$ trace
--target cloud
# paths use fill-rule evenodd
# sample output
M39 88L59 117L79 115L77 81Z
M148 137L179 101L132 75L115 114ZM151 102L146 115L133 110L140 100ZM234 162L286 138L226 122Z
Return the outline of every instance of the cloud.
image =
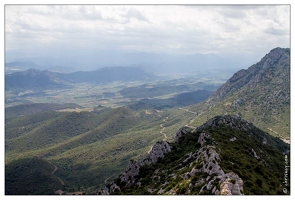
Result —
M7 5L5 9L5 31L6 51L13 49L24 51L42 46L44 48L54 47L58 48L62 46L72 48L109 49L117 49L135 51L178 53L192 54L197 53L204 53L245 52L254 54L274 46L286 47L290 41L290 6L284 5L221 6L215 5L136 5L38 5Z
M265 29L265 33L276 35L279 35L277 36L282 35L288 35L290 34L288 30L282 29L277 29L273 27L268 27L270 28Z
M129 8L126 14L126 18L129 20L132 19L136 19L140 21L147 21L146 17L139 11L138 10L134 8L130 8L130 10Z

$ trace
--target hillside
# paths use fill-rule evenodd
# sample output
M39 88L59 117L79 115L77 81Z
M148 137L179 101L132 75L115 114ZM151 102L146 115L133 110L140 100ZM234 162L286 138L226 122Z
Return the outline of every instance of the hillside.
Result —
M284 185L285 158L289 158L289 148L285 143L262 131L246 121L237 116L224 116L222 117L214 117L198 128L183 127L176 134L175 142L169 143L164 141L156 143L153 147L147 158L143 160L132 160L124 173L122 174L110 184L98 193L103 194L122 194L126 195L161 194L221 194L225 195L258 194L283 194L283 188L287 188L288 194L290 188ZM290 177L285 177L289 181Z
M16 117L20 116L29 115L41 112L53 111L65 109L70 108L74 109L77 108L82 108L82 107L76 104L72 103L59 104L55 103L27 103L25 104L24 104L8 107L5 110L5 118L7 119Z
M7 166L5 166L5 174L6 172L5 181L5 195L20 195L27 194L36 195L49 194L53 192L57 186L58 187L62 188L63 184L55 174L56 168L53 164L49 162L38 157L35 157L31 159L24 159L14 162ZM37 184L40 187L36 187Z
M61 191L67 194L74 192L91 193L124 170L131 158L139 158L146 154L154 143L159 140L171 140L173 137L173 130L178 129L182 124L186 124L193 115L180 109L159 111L154 109L138 111L134 111L126 107L113 108L108 108L98 107L95 111L67 112L47 111L10 118L5 124L5 168L7 169L5 173L6 184L10 186L6 189L6 194L32 194L31 188L35 189L34 194L52 194L56 191ZM24 177L36 177L40 170L40 179L30 180L31 186L18 191L17 187L13 187L15 181L18 180L18 186L26 185ZM47 165L33 165L29 171L28 167L35 156L47 163ZM55 165L57 169L53 177L46 168ZM60 185L58 178L62 180L65 185ZM43 178L45 184L41 184Z
M197 126L201 125L207 120L217 115L239 115L264 131L276 136L286 139L290 139L290 49L276 48L271 51L257 63L253 65L246 70L241 70L236 73L224 84L204 102L188 108L189 110L197 112L198 115L192 125Z

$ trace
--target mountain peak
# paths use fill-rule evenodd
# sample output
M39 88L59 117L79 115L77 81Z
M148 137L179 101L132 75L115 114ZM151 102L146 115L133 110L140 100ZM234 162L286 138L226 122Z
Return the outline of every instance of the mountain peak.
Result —
M275 75L271 69L275 69L280 72L281 68L284 72L284 73L288 73L290 65L290 48L281 48L277 47L264 56L261 60L247 69L248 70L242 69L237 72L221 87L209 98L208 102L215 102L238 91L244 87L255 88L257 84L267 78L272 77Z
M214 117L209 120L204 124L201 126L197 128L197 130L201 130L206 128L209 127L214 127L212 128L218 127L222 125L228 126L235 129L242 131L247 131L251 130L251 124L237 115L227 115L223 116L218 116Z
M282 63L286 61L285 59L289 59L290 55L290 49L288 48L282 48L278 47L274 49L273 49L267 54L263 57L259 63L257 63L260 68L262 66L263 69L265 69L271 66L274 67L279 67L281 66L279 62L282 58L281 64Z

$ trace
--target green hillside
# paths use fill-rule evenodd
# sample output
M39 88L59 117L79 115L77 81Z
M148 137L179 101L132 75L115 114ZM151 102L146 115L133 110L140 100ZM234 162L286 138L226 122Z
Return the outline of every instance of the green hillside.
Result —
M60 181L52 182L56 190L49 189L43 190L45 194L51 194L60 188L64 193L81 192L89 193L95 191L107 181L110 180L124 170L130 159L139 158L147 154L151 147L156 141L163 140L173 140L175 130L184 124L188 123L193 115L182 110L177 109L165 110L144 110L135 112L126 107L114 108L100 108L95 111L90 112L86 111L80 112L42 112L30 115L22 116L7 120L5 134L5 166L10 172L6 171L6 175L7 181L16 177L11 175L17 172L15 166L20 166L22 176L35 176L34 172L26 168L31 159L37 156L41 159L57 167L55 175L63 181L64 185L60 187ZM52 179L50 173L44 173L41 166L42 175L47 181ZM20 194L11 187L6 192L10 194ZM31 194L31 191L23 189L21 194ZM33 185L37 191L40 186L46 188L45 185Z
M55 166L51 163L40 158L36 157L30 159L23 159L15 161L5 166L5 195L12 195L10 194L18 195L29 194L33 195L50 194L58 188L62 188L63 186L58 177L54 175L55 170Z

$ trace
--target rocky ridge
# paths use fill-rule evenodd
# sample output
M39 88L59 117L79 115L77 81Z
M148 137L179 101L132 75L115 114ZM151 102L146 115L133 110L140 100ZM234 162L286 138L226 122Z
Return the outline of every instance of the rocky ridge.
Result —
M238 115L249 122L253 123L257 127L274 136L279 137L286 142L290 137L290 49L279 48L275 48L267 54L258 62L247 69L243 69L237 72L224 84L205 101L190 107L187 109L198 113L195 121L190 125L199 126L206 122L209 119L217 115Z
M149 165L157 162L160 158L164 158L165 154L171 152L171 146L165 141L160 141L155 144L149 154L147 158L141 161L131 160L123 174L119 176L120 180L120 182L125 182L127 186L131 186L133 184L141 184L138 182L136 182L136 176L138 176L140 171L140 168L145 165ZM100 191L101 195L102 194L108 195L110 191L111 193L116 191L114 190L120 190L120 187L118 186L114 183L112 183L109 189L107 187Z
M237 195L248 194L263 194L271 188L277 192L281 190L279 176L283 166L279 169L275 169L284 161L276 161L274 155L278 155L279 159L283 159L282 153L279 153L275 144L282 149L287 149L286 145L258 129L250 123L244 120L239 116L216 116L208 121L200 127L194 128L186 126L179 129L176 133L174 144L162 141L155 144L146 159L139 161L131 160L125 172L98 193L103 195L116 194L150 194L157 195L164 194L168 195L193 194ZM252 180L257 180L253 184ZM261 190L256 188L261 186Z
M184 157L182 163L192 166L191 170L180 175L183 180L187 179L201 173L207 175L198 179L194 185L195 186L202 186L199 191L199 194L203 194L204 190L208 191L212 194L231 195L239 195L243 194L243 180L238 175L233 172L225 173L222 169L219 164L221 160L219 154L218 154L214 145L209 145L205 142L209 140L214 140L208 132L204 131L199 134L198 141L201 148L194 152L191 152ZM141 167L155 163L160 159L165 157L167 153L171 152L172 147L169 143L162 141L154 145L148 156L148 158L142 161L137 161L131 160L125 172L119 176L120 182L124 182L126 186L136 185L140 187L141 183L137 178L140 172ZM176 132L175 140L176 144L186 134L196 130L202 130L208 127L217 127L223 124L239 130L247 131L249 128L249 123L238 116L225 116L221 117L217 117L213 118L203 125L193 130L193 128L185 126L181 128ZM120 187L115 183L114 183L100 191L100 194L106 195L114 193L117 191L121 191ZM163 194L163 187L159 188L155 188L148 190L151 194L155 193L159 194ZM165 193L168 194L178 194L175 190L171 189ZM190 194L189 190L193 185L191 182L188 186L188 194ZM155 170L153 179L160 172ZM243 123L236 123L240 120ZM172 178L175 175L171 174ZM193 164L197 163L197 165Z
M288 77L288 73L286 74L282 74L286 69L290 69L290 49L278 48L272 50L267 54L257 63L253 65L247 69L243 69L237 72L221 87L207 100L207 102L220 100L233 93L237 91L246 85L253 89L258 85L268 78L267 75L271 70L276 69L276 75L283 75L286 79L284 80L290 80L290 77ZM289 99L284 99L285 101ZM288 98L288 96L285 97Z

